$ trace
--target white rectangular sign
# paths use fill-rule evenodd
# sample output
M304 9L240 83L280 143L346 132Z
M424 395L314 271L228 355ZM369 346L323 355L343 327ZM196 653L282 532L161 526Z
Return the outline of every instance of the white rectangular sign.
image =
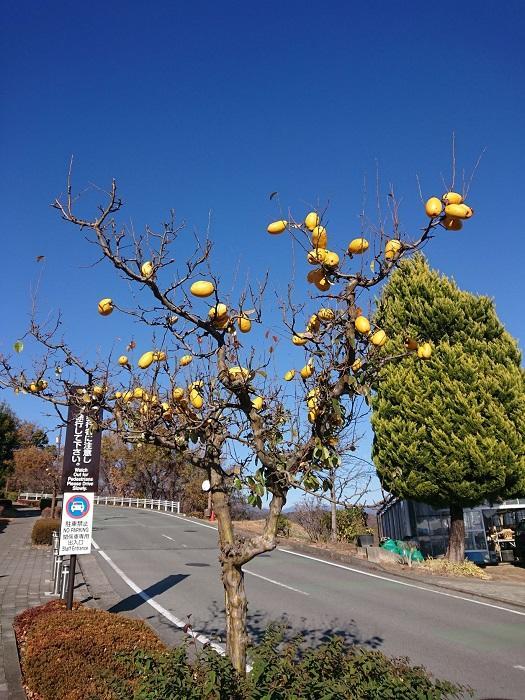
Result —
M60 533L60 555L74 555L89 554L91 550L94 493L90 492L77 493L73 492L65 492L63 496L61 528Z

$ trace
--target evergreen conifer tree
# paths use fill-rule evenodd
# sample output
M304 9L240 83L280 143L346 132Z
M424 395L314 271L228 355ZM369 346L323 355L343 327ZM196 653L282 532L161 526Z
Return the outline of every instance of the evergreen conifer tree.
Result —
M464 560L464 528L463 509L488 501L525 495L525 385L520 353L517 344L500 322L491 299L460 290L453 281L430 269L423 255L402 262L384 288L376 316L377 323L389 333L401 354L409 338L432 343L433 351L429 360L386 364L373 402L374 460L383 487L398 496L450 509L451 523L447 556L454 561Z

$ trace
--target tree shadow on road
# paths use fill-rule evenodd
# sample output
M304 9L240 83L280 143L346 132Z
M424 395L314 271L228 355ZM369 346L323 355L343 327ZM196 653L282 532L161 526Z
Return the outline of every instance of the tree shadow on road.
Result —
M178 574L168 576L138 593L129 596L107 610L110 612L115 613L131 611L142 605L148 600L163 593L179 583L183 580L188 577L188 574Z
M303 639L300 649L304 651L327 641L334 636L340 637L349 645L355 644L372 649L379 649L384 641L382 637L374 636L367 638L361 633L355 620L348 618L327 619L325 624L321 626L313 626L306 617L291 616L284 613L280 615L271 615L261 610L250 610L248 614L247 627L249 637L251 644L257 644L261 642L265 632L270 624L276 624L283 627L285 631L285 640L290 640L299 636ZM191 616L195 631L205 635L214 642L225 643L224 607L216 601L212 601L206 614L200 615L195 610ZM163 619L159 621L165 626L174 627L169 621ZM201 617L206 617L208 622L198 622Z

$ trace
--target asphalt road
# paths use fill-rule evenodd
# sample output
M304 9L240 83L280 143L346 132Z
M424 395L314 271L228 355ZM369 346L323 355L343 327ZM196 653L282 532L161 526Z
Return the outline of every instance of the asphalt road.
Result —
M525 610L407 581L391 575L373 574L370 570L332 564L280 549L257 558L246 566L246 586L249 603L249 630L256 639L269 622L283 620L310 643L334 633L394 656L408 656L413 663L422 664L439 677L469 685L475 689L477 698L525 699ZM160 513L99 506L95 508L93 537L98 548L99 563L121 601L114 610L153 620L169 629L185 623L190 613L193 629L216 642L223 643L224 617L223 594L217 559L217 534L214 528L189 519Z

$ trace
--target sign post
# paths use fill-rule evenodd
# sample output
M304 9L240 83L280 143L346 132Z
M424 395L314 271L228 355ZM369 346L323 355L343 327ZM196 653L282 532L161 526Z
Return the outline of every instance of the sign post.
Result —
M66 602L67 609L72 610L76 563L76 556L91 553L91 547L94 496L98 489L99 468L101 449L101 431L97 429L94 418L88 409L80 406L73 401L69 404L64 452L62 479L63 504L62 511L59 555L70 555L69 575ZM81 387L73 387L73 392L77 391Z

